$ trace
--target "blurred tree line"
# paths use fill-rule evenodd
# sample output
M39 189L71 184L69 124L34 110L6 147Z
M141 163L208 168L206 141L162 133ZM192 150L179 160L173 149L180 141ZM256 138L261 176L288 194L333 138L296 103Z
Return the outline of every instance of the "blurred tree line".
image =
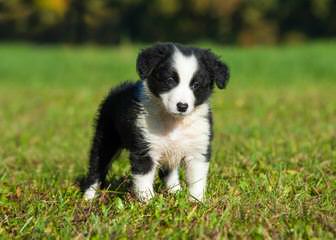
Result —
M0 40L25 40L41 42L70 42L75 43L92 42L117 44L123 41L147 42L152 41L176 41L185 42L201 40L210 40L220 43L236 43L244 45L263 44L271 44L286 41L302 41L306 39L336 37L336 0L330 0L0 0Z

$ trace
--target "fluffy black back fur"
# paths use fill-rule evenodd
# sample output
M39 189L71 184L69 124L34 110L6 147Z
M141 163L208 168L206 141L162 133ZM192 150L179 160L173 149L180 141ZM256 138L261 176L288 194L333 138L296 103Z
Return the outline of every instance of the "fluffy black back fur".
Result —
M111 159L115 158L122 149L129 149L132 153L132 172L146 172L151 166L151 161L143 159L143 156L146 156L148 150L147 143L145 142L140 129L135 125L137 114L141 111L140 102L142 90L142 85L140 81L135 83L125 83L114 89L112 89L101 105L96 120L95 133L90 154L90 163L88 177L86 182L84 188L94 183L97 179L101 182L104 183L106 175L108 171Z

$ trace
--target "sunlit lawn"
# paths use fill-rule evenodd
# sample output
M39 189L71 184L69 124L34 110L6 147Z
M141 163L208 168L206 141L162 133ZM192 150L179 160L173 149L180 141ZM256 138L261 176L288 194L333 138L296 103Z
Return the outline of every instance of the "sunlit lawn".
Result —
M215 125L213 155L206 201L202 204L189 203L186 190L176 196L168 194L158 180L156 187L158 194L148 205L140 204L130 193L130 172L126 152L113 166L109 174L110 188L100 193L100 197L92 203L83 202L76 179L86 173L88 151L93 131L92 124L98 104L111 87L124 80L136 80L135 61L139 46L125 46L114 48L57 46L53 47L16 44L0 44L0 236L10 239L14 237L39 239L45 237L64 239L76 237L80 239L88 237L105 238L133 238L144 239L167 238L171 239L208 238L312 238L335 239L336 232L336 42L323 42L304 45L245 49L241 48L226 48L205 44L201 46L210 47L226 61L231 68L232 79L225 91L216 90L212 100Z

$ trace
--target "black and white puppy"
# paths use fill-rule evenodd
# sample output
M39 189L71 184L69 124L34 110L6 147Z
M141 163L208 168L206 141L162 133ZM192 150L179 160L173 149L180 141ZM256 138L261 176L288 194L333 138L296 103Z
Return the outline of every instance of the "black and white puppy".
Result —
M225 87L229 78L228 67L215 56L211 51L172 43L159 43L140 52L137 61L137 70L140 76L141 80L135 83L125 83L111 91L100 107L96 125L96 130L91 150L90 163L87 179L87 184L84 195L85 199L92 199L100 185L104 182L111 160L123 149L129 149L134 192L140 201L147 201L154 196L153 183L157 170L159 170L168 188L172 192L178 191L180 188L178 169L181 162L185 162L186 172L186 179L191 197L202 202L204 196L211 152L212 120L209 99L215 83L220 90Z

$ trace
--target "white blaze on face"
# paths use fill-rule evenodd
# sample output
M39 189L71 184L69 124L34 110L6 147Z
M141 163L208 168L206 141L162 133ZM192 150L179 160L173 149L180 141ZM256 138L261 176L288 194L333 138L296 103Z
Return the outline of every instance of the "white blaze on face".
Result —
M174 88L169 91L164 93L160 95L164 104L169 113L177 114L186 115L193 111L194 107L195 97L193 92L190 87L190 83L192 79L194 74L198 68L198 63L196 57L192 54L187 56L182 53L175 47L175 51L172 57L172 61L173 67L176 71L178 75L179 81L178 85ZM186 111L182 113L178 111L177 107L177 103L188 104L188 107Z

